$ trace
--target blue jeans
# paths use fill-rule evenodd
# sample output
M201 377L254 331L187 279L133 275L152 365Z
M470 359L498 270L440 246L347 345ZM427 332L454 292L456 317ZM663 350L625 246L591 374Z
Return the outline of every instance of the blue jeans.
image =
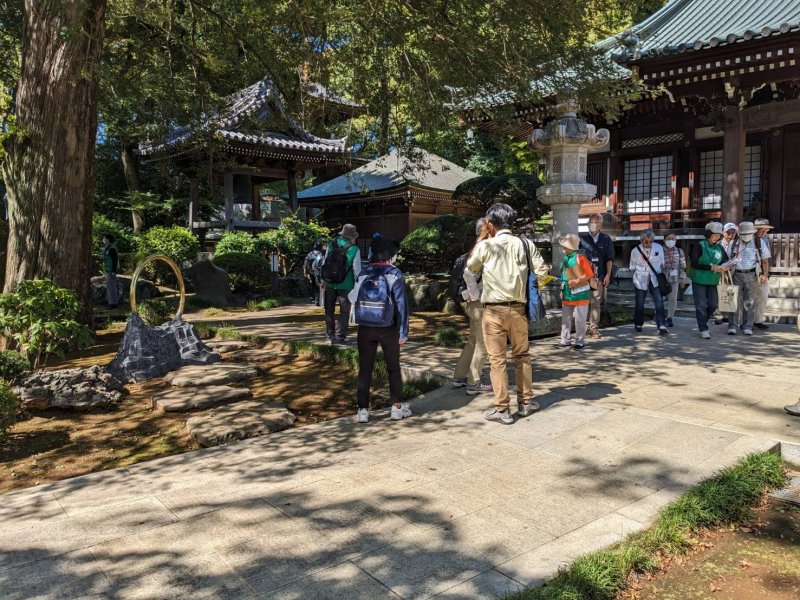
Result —
M636 327L642 327L644 322L644 304L648 291L652 296L655 308L655 319L657 327L666 327L666 321L664 304L664 300L659 289L650 283L647 290L641 290L635 287L635 307L634 322Z
M699 331L704 331L708 330L708 320L716 311L718 307L718 291L716 285L705 285L693 282L692 285L694 302L696 311L696 318Z

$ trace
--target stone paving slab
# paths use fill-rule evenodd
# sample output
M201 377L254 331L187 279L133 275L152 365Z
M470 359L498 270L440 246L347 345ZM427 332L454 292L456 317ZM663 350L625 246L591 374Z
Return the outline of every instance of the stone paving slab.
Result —
M179 388L192 387L198 387L233 383L254 377L259 373L258 368L254 365L247 363L224 362L211 365L197 365L187 366L167 374L164 379L169 384Z
M216 408L189 418L186 424L186 428L190 436L201 445L205 447L221 445L271 433L285 429L293 424L297 417L281 405L254 400L250 400Z
M188 412L192 410L206 408L249 397L251 394L248 388L240 388L224 385L216 385L197 388L181 388L160 393L153 397L153 407L168 412Z
M220 353L227 353L255 348L255 344L252 342L240 340L219 340L213 339L206 342L206 345L213 350Z

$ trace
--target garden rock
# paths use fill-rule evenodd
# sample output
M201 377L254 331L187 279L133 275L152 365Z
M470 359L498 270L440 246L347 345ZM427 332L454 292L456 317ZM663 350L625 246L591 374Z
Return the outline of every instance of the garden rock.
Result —
M407 296L410 300L410 307L413 310L428 311L443 311L448 299L447 290L447 281L443 281L425 278L413 281L407 283Z
M156 395L153 399L153 407L168 412L186 412L191 410L205 408L242 399L250 396L250 391L246 388L237 388L229 386L210 386L193 389L180 389L172 390Z
M14 393L18 396L25 407L35 409L57 408L84 411L116 405L121 401L126 391L123 383L101 367L94 366L86 369L77 368L47 371L43 370L37 371L21 380L20 384L14 388Z
M165 381L171 385L182 388L227 384L255 377L258 373L258 369L255 365L244 363L233 363L226 362L205 366L192 366L184 367L166 375Z
M277 360L280 358L290 362L293 358L293 357L287 353L280 353L272 350L258 349L245 349L243 350L233 351L227 355L230 359L247 362L255 363L273 361Z
M188 365L208 365L221 361L220 355L207 347L199 338L193 326L179 318L175 318L157 327L148 326L137 314L130 314L120 348L116 356L108 368L110 372L123 381L141 381L163 375L172 370Z
M562 320L560 310L547 310L544 320L529 322L529 337L543 337L555 335L560 333Z
M215 265L209 260L202 260L185 271L195 292L197 299L205 301L217 306L226 306L231 303L230 288L230 279L228 273Z
M230 340L209 340L207 343L208 347L217 352L224 353L253 348L254 346L253 342Z
M201 445L206 447L226 444L283 430L292 425L296 419L295 415L280 405L252 400L218 407L188 419L187 430L191 437Z
M136 298L138 302L157 297L161 294L154 283L140 278L137 282ZM106 300L106 281L105 276L96 276L91 278L91 286L92 298L95 303L104 304ZM129 294L131 282L131 277L117 275L117 285L118 299L120 303L125 303L129 302Z

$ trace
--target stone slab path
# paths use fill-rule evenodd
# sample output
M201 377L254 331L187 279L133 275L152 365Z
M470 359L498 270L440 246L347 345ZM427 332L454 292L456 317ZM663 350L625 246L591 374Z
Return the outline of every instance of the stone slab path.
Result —
M168 384L180 388L195 387L233 383L254 377L258 374L258 369L255 365L248 363L224 362L211 365L194 365L183 367L167 374L164 378Z
M660 339L651 325L636 336L631 327L609 330L583 352L556 353L548 339L532 344L535 388L544 410L507 427L480 418L492 398L444 388L415 403L416 417L395 423L379 413L367 426L343 419L280 432L241 443L170 457L3 495L0 504L0 598L140 598L163 597L313 599L495 598L503 592L542 582L575 556L607 545L649 525L659 509L696 482L751 451L775 448L776 440L800 442L800 420L784 414L781 406L797 400L799 336L795 327L776 327L750 338L716 335L711 341L699 340L689 320L681 319L671 336ZM403 347L404 361L447 371L452 368L452 353L426 349L423 358L411 347Z
M153 396L153 406L166 412L184 412L211 407L220 404L243 399L251 395L248 388L240 388L224 385L218 385L196 388L183 388L173 389Z
M282 405L256 400L252 400L219 407L187 419L186 429L194 440L204 447L216 446L280 431L292 425L297 417Z

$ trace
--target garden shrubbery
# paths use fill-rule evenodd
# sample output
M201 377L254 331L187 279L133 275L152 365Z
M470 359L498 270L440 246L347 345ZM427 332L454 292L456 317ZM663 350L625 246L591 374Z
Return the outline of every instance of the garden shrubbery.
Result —
M270 267L267 260L258 255L238 252L234 252L213 257L213 263L228 273L232 293L257 293L266 291L270 286L271 282Z
M16 395L12 392L10 384L4 380L0 379L0 442L6 436L8 428L14 423L19 405L19 400Z
M14 350L4 350L0 352L0 379L13 384L22 376L31 372L31 365L27 358L20 353Z
M149 299L138 304L137 310L140 316L149 326L156 327L170 320L173 316L173 310L165 301L156 299Z
M259 248L260 242L253 236L247 232L239 231L232 231L224 234L217 244L214 252L215 256L219 256L232 253L260 254Z
M459 256L469 251L475 240L475 218L461 215L443 215L422 225L405 237L401 243L400 250L401 263L400 268L405 272L428 273L441 273L450 271L455 260Z
M200 249L199 241L188 229L179 226L165 227L158 226L148 230L140 237L139 248L140 259L152 254L159 254L164 255L176 262L178 265L195 260Z

